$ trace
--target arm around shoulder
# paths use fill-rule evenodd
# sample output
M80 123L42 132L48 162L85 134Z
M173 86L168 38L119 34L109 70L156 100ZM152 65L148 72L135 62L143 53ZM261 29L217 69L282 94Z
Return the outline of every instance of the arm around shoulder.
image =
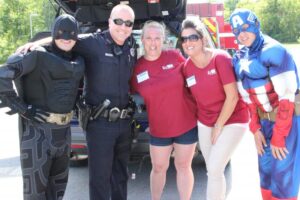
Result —
M38 40L34 42L30 42L23 45L18 48L17 49L15 53L21 53L25 54L30 51L32 51L39 47L40 46L51 43L52 39L52 37L46 37L48 38L44 38L40 40Z

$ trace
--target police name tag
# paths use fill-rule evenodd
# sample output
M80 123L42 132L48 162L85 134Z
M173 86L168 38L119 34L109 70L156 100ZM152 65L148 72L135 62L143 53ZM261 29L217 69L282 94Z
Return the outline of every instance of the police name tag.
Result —
M190 87L196 84L196 82L195 75L193 75L189 77L186 79L187 86Z
M148 71L145 71L137 75L137 82L140 83L150 78L149 77Z
M109 57L113 57L113 54L109 53L105 53L105 56Z

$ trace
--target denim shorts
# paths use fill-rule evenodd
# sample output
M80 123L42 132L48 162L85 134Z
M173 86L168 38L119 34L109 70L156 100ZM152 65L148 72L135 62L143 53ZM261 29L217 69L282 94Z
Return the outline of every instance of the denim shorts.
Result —
M154 146L168 146L174 144L172 143L183 144L193 144L197 142L198 140L198 134L197 125L196 127L188 131L183 134L176 137L166 138L155 137L151 135L150 136L150 144Z

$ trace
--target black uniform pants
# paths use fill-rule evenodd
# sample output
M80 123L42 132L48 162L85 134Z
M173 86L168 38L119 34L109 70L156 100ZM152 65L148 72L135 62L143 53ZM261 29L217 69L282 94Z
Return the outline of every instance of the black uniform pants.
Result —
M107 119L102 118L89 122L87 129L87 139L89 162L89 186L90 200L127 200L127 188L128 172L127 167L129 158L131 141L130 121L129 119L123 120L119 120L115 122L108 122Z
M70 140L71 134L69 125L60 126L46 123L42 124L33 124L26 120L22 120L22 131L20 134L21 165L23 178L23 190L24 200L62 200L66 187L68 178L69 166L70 144Z

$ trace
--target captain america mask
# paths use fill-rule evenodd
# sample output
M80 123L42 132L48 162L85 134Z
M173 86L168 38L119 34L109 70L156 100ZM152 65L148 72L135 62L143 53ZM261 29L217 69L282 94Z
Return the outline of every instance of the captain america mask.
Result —
M251 32L258 36L260 32L260 23L256 15L251 11L247 9L237 9L231 14L230 18L230 22L233 33L236 36L234 37L238 37L241 32Z
M78 25L74 17L70 15L65 14L58 17L55 21L52 31L52 36L54 40L60 39L69 40L77 40L78 32Z

